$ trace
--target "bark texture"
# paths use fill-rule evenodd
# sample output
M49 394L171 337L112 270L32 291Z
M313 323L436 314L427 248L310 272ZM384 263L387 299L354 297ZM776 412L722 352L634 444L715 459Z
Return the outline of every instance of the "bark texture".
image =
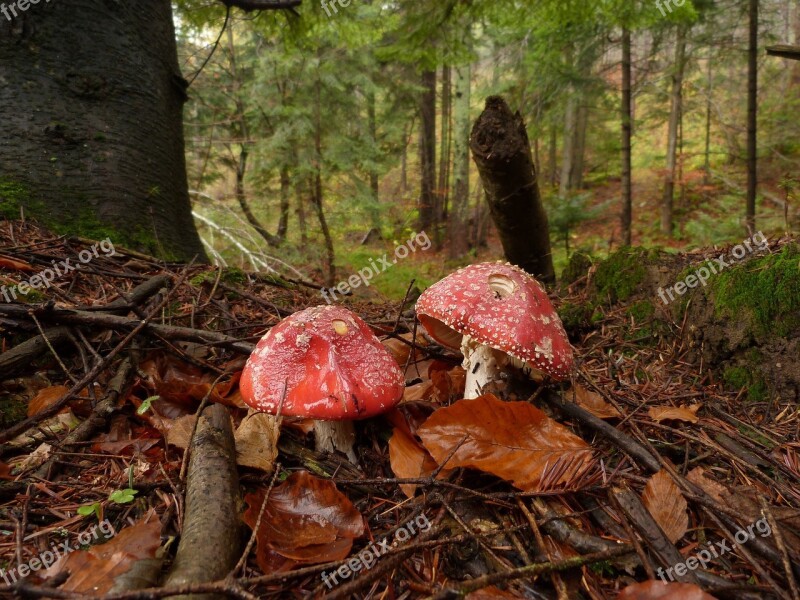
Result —
M231 419L225 407L214 403L203 411L189 449L191 453L187 478L186 506L181 538L171 572L167 578L164 586L175 586L216 581L225 578L234 567L240 551L238 499L238 479L236 467L236 454ZM193 595L185 598L211 600L212 595ZM171 597L184 599L183 595Z
M542 204L532 160L529 141L523 120L519 113L514 114L503 99L497 95L487 98L485 109L473 127L470 145L486 194L487 201L501 240L507 259L548 284L555 283L547 215Z
M179 71L170 1L158 0L137 3L96 0L72 0L32 5L13 19L0 18L0 119L0 215L17 216L21 208L55 230L97 238L110 237L115 241L168 259L206 258L192 219L187 187L181 110L186 99L186 83Z
M631 33L628 28L624 28L622 35L622 84L621 107L622 142L622 195L621 232L623 245L630 246L632 237L631 231L632 225L632 159L631 155L632 141L632 68Z

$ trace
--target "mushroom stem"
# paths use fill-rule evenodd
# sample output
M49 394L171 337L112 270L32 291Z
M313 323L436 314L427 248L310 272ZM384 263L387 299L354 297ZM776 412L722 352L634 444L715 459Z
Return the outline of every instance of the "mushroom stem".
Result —
M355 430L353 422L348 420L336 421L315 420L314 423L314 431L316 447L317 451L323 451L332 452L336 450L346 454L351 463L356 464L357 458L353 449L355 440Z
M461 344L461 351L464 357L462 365L466 372L465 399L473 399L480 396L484 387L490 382L498 378L500 370L495 351L491 347L478 343L468 335L464 335Z

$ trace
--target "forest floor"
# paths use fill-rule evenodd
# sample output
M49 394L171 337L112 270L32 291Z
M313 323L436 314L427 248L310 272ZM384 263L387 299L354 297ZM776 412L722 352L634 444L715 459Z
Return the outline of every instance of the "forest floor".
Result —
M23 302L0 302L0 594L28 597L146 599L199 591L236 598L616 598L625 587L624 598L800 598L800 409L791 401L746 402L718 385L706 367L687 360L687 342L667 332L656 339L623 308L609 309L575 340L576 366L571 383L539 387L514 380L478 400L462 401L464 375L458 356L431 345L415 327L412 307L403 302L370 303L351 298L346 306L363 317L406 368L407 387L403 403L391 415L357 423L357 463L313 451L308 422L284 418L279 430L245 408L236 384L254 343L286 315L321 302L319 290L306 284L203 266L168 265L117 247L114 253L91 253L96 242L56 237L30 223L7 222L0 225L0 283L8 288L68 259L81 267L55 276L50 288L30 293ZM587 291L579 280L553 298L555 304L581 304ZM197 584L176 574L188 562L204 566ZM214 546L221 537L231 541L233 552Z

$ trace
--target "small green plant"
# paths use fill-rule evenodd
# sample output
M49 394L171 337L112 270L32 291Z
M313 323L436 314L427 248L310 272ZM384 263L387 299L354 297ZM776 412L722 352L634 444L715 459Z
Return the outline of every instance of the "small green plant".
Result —
M126 504L131 502L135 499L135 495L138 494L138 490L130 488L119 490L112 492L109 496L109 500L115 503L120 504Z
M102 508L100 502L95 502L95 503L87 505L80 506L77 510L77 514L84 516L89 516L95 514L99 522L102 520Z
M147 411L151 409L152 402L156 400L160 399L160 396L156 395L155 396L151 396L145 399L139 407L136 412L137 415L144 415Z

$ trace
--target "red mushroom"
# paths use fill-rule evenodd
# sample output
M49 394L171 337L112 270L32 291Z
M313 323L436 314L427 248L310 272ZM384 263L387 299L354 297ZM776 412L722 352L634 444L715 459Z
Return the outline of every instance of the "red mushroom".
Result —
M281 415L315 419L315 437L318 450L341 450L355 463L353 420L368 418L387 411L400 401L404 388L404 377L396 362L362 319L345 308L337 306L318 306L299 311L274 326L260 341L246 363L240 382L240 389L245 403L258 410L276 415L282 402Z
M522 369L534 379L542 379L545 374L559 381L569 377L573 359L572 350L562 324L544 289L538 281L516 266L500 263L483 263L465 267L433 285L421 295L416 304L416 311L420 321L428 333L439 343L455 349L460 348L464 356L463 365L467 373L465 398L474 398L480 395L483 387L497 377L501 368L509 364Z

